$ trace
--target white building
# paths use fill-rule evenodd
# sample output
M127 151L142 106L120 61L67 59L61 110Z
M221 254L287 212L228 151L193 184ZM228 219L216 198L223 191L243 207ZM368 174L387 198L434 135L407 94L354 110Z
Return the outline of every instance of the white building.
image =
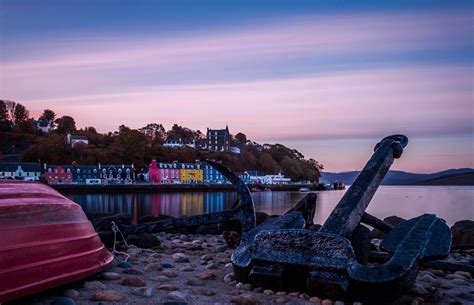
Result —
M39 163L14 163L6 162L4 163L0 163L0 179L8 179L23 180L36 181L40 180L41 172L41 167Z
M195 141L194 140L191 142L184 142L180 139L178 140L166 140L163 144L164 147L173 148L180 148L184 146L186 146L195 149L196 147Z
M249 176L249 183L252 184L257 184L274 185L287 184L291 183L291 179L289 178L283 177L285 176L280 173L279 174L273 175L254 176L252 175Z
M41 120L36 120L38 121L34 121L34 123L38 130L40 130L44 133L48 133L50 131L51 127L51 123L49 121Z
M79 143L84 143L82 144L88 145L88 138L85 136L77 135L67 134L67 143L73 147Z

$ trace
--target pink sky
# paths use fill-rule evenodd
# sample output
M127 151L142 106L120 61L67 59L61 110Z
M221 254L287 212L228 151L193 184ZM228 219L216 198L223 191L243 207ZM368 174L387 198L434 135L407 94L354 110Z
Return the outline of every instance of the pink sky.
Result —
M461 60L428 60L433 53L441 54L447 58L456 57L456 50L466 48L466 38L472 34L472 17L461 12L435 12L414 14L398 12L394 13L336 14L322 17L309 15L281 20L268 20L257 27L247 26L211 31L197 35L182 35L162 37L146 34L125 37L119 33L101 36L90 33L82 33L67 39L63 37L38 37L19 55L0 58L0 86L2 98L15 100L26 105L36 117L44 108L54 109L59 115L73 115L79 127L92 126L103 132L115 130L121 123L136 129L154 121L168 128L177 123L194 129L221 128L228 124L232 133L243 132L250 138L259 142L280 143L297 148L307 156L317 159L330 171L361 169L378 139L390 134L404 133L412 140L406 154L395 168L415 172L431 172L454 167L474 167L473 130L474 119L472 63Z

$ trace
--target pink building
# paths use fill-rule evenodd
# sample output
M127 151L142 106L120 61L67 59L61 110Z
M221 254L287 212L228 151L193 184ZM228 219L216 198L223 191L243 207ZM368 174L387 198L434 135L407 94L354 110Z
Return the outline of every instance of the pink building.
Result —
M156 160L152 160L149 170L148 174L150 182L160 184L171 184L180 182L180 170L178 165L176 162L170 163L161 163L157 164Z

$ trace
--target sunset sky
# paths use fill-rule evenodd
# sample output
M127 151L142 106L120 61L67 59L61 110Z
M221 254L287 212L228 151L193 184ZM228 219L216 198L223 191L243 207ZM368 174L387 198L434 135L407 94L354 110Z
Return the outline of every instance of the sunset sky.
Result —
M225 1L22 1L0 0L0 99L14 100L27 106L36 118L44 108L53 109L58 115L73 115L79 127L94 126L101 132L114 131L121 123L136 129L152 122L162 123L168 129L174 122L194 129L223 128L228 123L231 133L243 132L252 140L263 143L282 143L320 161L327 171L360 170L370 156L375 143L384 136L396 133L407 134L410 142L403 157L393 165L393 169L417 172L433 172L450 168L474 167L473 26L473 6L471 1Z

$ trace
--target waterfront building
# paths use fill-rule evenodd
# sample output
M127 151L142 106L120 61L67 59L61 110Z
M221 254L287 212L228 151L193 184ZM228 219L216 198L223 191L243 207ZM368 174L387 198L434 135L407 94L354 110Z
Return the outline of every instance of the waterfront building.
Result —
M73 183L73 175L70 166L54 165L50 165L44 164L44 172L43 179L49 184L69 184Z
M100 165L99 163L99 168L101 175L102 184L132 184L135 180L134 168L133 164L131 165Z
M206 141L206 148L211 151L229 151L229 147L230 135L229 130L227 125L225 129L211 129L207 128Z
M291 179L286 177L280 173L273 175L261 175L257 172L253 171L249 171L241 175L243 181L247 184L257 184L274 185L289 184L291 183Z
M86 145L88 145L88 139L86 136L78 135L73 135L69 133L68 135L67 133L67 143L72 147L80 143L82 143Z
M206 163L202 163L201 166L203 170L203 176L204 174L203 180L205 183L214 184L225 184L230 183L225 177L212 166Z
M101 184L102 182L101 178L100 165L73 165L71 166L67 166L66 169L72 171L73 181L76 184Z
M173 148L180 148L184 146L189 147L194 149L196 148L196 144L194 140L190 142L185 142L180 139L178 140L166 140L163 144L164 147Z
M172 163L159 163L158 168L158 179L156 183L169 184L177 184L181 183L180 180L180 166L177 161Z
M0 179L8 179L23 180L36 181L40 180L41 174L41 167L40 163L30 163L4 162L0 164Z
M204 181L203 176L203 169L201 168L201 164L197 163L181 163L180 174L180 182L183 183L189 184L190 183L201 183Z

